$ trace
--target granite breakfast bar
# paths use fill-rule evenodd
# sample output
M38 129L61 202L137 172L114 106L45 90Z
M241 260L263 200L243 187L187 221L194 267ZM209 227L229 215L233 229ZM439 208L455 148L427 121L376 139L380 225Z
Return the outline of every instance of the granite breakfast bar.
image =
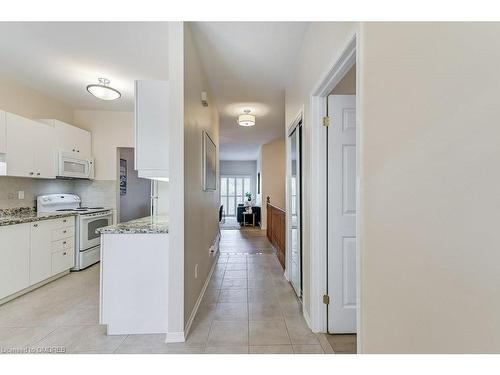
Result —
M98 229L97 232L101 234L100 320L101 324L107 325L107 335L124 334L144 334L167 333L168 261L169 242L168 237L168 218L164 216L151 216Z

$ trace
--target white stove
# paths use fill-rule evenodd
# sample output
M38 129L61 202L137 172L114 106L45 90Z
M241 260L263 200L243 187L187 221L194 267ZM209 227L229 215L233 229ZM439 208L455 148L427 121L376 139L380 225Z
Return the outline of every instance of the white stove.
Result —
M71 212L76 213L75 244L76 244L75 259L75 267L71 270L80 270L98 262L100 259L100 235L95 232L99 228L112 225L112 212L110 208L102 207L81 207L81 199L78 195L70 194L51 194L37 197L37 212L42 213Z

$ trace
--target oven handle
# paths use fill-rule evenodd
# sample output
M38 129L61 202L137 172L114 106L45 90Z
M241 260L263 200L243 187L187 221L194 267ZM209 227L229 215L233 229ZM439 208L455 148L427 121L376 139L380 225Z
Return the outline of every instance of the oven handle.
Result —
M105 213L97 215L90 215L92 216L86 215L81 215L81 219L84 220L92 220L97 218L108 217L108 216L112 218L112 213L110 212L106 213Z

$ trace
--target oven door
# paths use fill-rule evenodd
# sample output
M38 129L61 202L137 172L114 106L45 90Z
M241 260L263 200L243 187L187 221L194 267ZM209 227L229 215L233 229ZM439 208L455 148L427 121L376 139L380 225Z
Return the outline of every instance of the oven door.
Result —
M96 233L96 230L102 227L112 225L112 213L108 212L108 213L85 215L80 215L80 228L79 232L80 236L80 251L84 251L90 248L100 245L100 235Z

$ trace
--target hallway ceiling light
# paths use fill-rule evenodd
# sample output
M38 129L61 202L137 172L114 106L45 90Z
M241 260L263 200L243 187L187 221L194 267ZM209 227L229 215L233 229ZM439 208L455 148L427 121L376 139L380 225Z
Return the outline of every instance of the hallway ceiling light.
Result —
M250 126L254 126L256 122L256 120L255 116L250 114L250 110L244 110L244 114L239 115L238 118L238 124L241 126L249 127Z
M117 90L109 86L111 80L104 78L98 78L99 84L89 84L86 89L89 93L102 100L115 100L121 98L121 93Z

